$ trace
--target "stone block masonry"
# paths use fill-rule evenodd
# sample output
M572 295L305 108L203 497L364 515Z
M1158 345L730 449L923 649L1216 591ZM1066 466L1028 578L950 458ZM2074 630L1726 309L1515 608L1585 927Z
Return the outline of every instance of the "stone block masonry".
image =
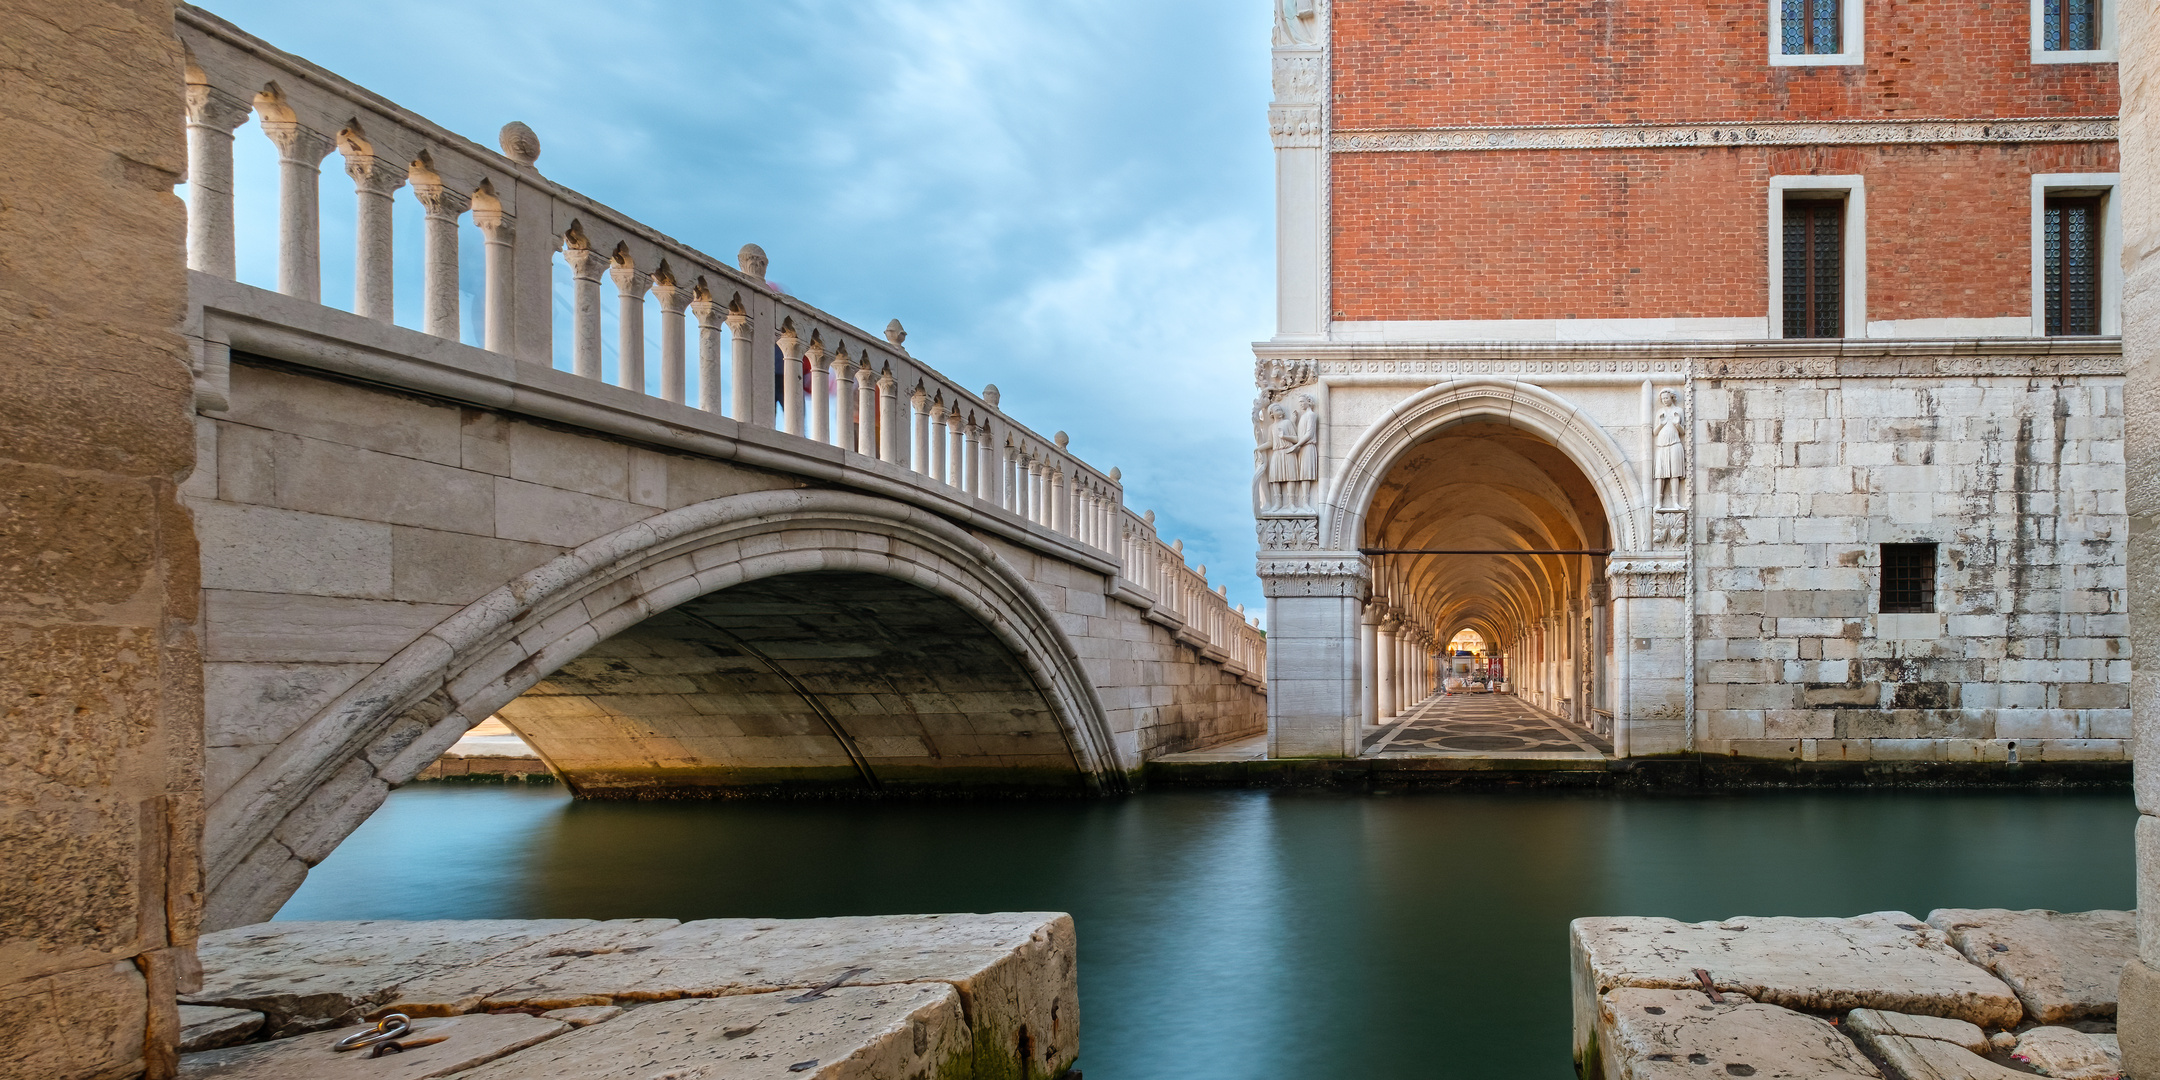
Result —
M176 490L195 464L189 357L178 328L185 317L184 213L171 188L183 179L181 55L167 4L6 0L0 6L8 53L0 73L0 347L0 654L0 1014L0 1076L60 1080L172 1074L180 1027L172 996L194 984L193 950L201 908L201 680L195 535Z

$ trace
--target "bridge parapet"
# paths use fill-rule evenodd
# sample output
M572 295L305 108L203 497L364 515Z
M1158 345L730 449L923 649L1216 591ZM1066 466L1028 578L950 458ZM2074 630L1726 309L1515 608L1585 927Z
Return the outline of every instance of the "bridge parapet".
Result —
M887 491L896 479L923 503L986 525L1067 558L1073 544L1115 571L1117 595L1232 672L1256 684L1265 678L1264 636L1154 529L1153 517L1126 509L1118 470L1100 471L1071 452L1063 431L1047 438L1001 411L996 387L970 392L909 353L898 320L873 335L780 290L766 278L767 255L746 244L732 266L540 174L538 138L521 123L504 127L498 153L184 3L175 21L186 51L190 266L198 279L193 313L198 400L207 411L224 407L231 349L254 340L310 338L314 347L277 350L282 359L351 368L356 334L325 331L350 317L321 303L320 167L332 151L341 154L356 200L353 315L381 324L375 336L462 339L460 221L468 216L483 236L478 348L536 369L554 369L558 335L567 341L572 373L603 386L602 310L612 286L618 334L615 387L582 395L598 405L624 390L682 406L645 437L694 449L723 440L842 460L833 478L872 477ZM235 282L234 134L252 114L280 153L278 270L280 302ZM421 328L395 326L392 206L405 186L425 211ZM445 387L486 367L465 358L435 365L421 390L470 397ZM644 324L649 295L659 309L658 395L648 394ZM557 258L572 277L566 312L556 302ZM379 363L366 377L394 384L415 382L409 370L388 377ZM408 345L390 351L405 356L464 352ZM498 376L487 389L500 390L517 379Z

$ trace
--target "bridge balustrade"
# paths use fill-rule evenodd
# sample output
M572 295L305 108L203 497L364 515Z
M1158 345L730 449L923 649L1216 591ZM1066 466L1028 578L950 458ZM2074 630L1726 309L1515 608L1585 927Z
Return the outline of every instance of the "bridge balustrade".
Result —
M540 174L538 139L523 123L503 128L500 153L473 142L197 8L181 4L175 20L185 50L189 269L223 280L236 280L234 134L253 114L279 153L278 292L321 304L320 166L335 150L355 185L355 267L352 312L387 324L394 322L393 205L406 187L423 209L422 332L457 342L462 324L460 223L468 217L483 237L480 347L530 364L553 367L557 334L567 334L572 372L603 381L603 308L611 284L617 309L616 385L647 394L645 315L649 295L659 306L658 397L733 420L860 454L907 469L916 482L1056 533L1103 554L1119 566L1118 592L1207 656L1264 679L1264 635L1170 545L1156 537L1152 518L1126 509L1119 471L1101 472L1070 452L1064 431L1046 438L1000 410L998 389L969 392L909 353L899 321L873 335L780 290L767 279L768 255L755 244L743 246L733 267ZM569 309L557 311L554 260L559 257L571 275ZM808 376L784 378L774 401L773 356ZM697 401L688 400L694 338Z

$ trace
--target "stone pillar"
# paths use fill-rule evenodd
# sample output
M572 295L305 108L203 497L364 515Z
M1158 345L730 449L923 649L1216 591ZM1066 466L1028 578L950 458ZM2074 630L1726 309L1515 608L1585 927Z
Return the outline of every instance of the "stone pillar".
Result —
M1324 120L1323 114L1327 40L1322 2L1303 5L1307 10L1294 15L1278 0L1273 41L1273 101L1268 112L1277 168L1278 337L1322 335L1328 324L1324 255L1326 246Z
M782 327L777 342L781 359L781 409L785 432L798 436L806 436L806 405L802 365L805 343L789 319Z
M866 351L856 375L858 403L856 448L859 453L873 457L879 456L878 417L878 382Z
M810 368L810 423L809 438L821 444L830 445L833 441L831 378L831 362L820 337L814 333L806 353Z
M199 640L200 569L192 518L180 495L215 486L208 460L198 464L194 389L182 323L188 309L188 268L231 277L230 135L246 109L200 85L187 87L188 132L183 143L182 55L170 5L15 0L3 20L16 66L0 128L11 167L0 174L0 242L13 268L6 281L14 350L0 368L0 432L4 432L9 527L0 534L0 631L8 642L0 673L9 763L0 773L6 837L0 877L0 1000L9 1003L9 1024L0 1034L0 1074L26 1078L175 1076L178 993L198 989L193 954L200 917L204 690ZM172 196L185 161L193 184L188 208Z
M1689 631L1685 600L1686 563L1680 559L1615 557L1607 571L1616 601L1616 658L1619 662L1620 686L1614 704L1616 754L1620 756L1673 753L1686 749L1686 635Z
M458 221L470 204L469 197L446 186L440 178L416 171L412 177L414 193L425 209L423 275L423 331L454 341L460 340L459 259Z
M919 383L909 398L913 421L913 449L909 464L911 469L921 475L929 472L929 426L930 418L927 409L929 397Z
M957 400L948 412L946 420L946 431L947 449L945 482L951 486L965 488L967 453L963 433L963 416Z
M678 404L686 404L686 328L685 309L692 298L691 290L678 284L664 266L654 276L652 290L661 307L661 397Z
M611 266L610 273L618 288L618 385L644 394L646 384L644 358L644 298L652 283L651 276L637 269L627 256L619 254Z
M393 228L394 192L406 182L406 171L375 153L348 150L345 169L355 182L356 204L355 282L354 313L385 322L394 322Z
M927 419L928 468L924 470L931 479L941 483L945 481L949 463L947 447L944 435L949 411L941 396L931 401Z
M1393 613L1387 613L1377 628L1376 653L1378 661L1375 677L1378 688L1377 712L1381 722L1385 723L1397 714L1398 679L1396 674L1399 662L1396 634L1401 624Z
M2124 390L2126 474L2130 479L2127 501L2131 685L2136 806L2140 814L2135 832L2139 955L2124 967L2119 990L2118 1029L2125 1073L2134 1080L2160 1080L2160 481L2160 376L2160 14L2146 3L2129 3L2119 8L2121 113L2119 122L2124 276L2122 335L2126 377Z
M490 198L488 207L474 207L474 223L482 231L485 245L483 315L483 343L487 350L508 355L515 350L515 233L513 217L501 210L499 201ZM681 311L678 306L676 313L679 328Z
M1611 639L1611 588L1609 582L1600 577L1592 581L1592 629L1588 648L1592 670L1592 685L1591 702L1592 708L1603 708L1610 711L1610 664L1607 658L1607 644ZM1596 717L1592 714L1594 727Z
M744 425L770 426L770 409L761 410L756 406L759 400L755 343L754 320L746 310L738 308L730 312L727 318L731 356L729 416Z
M185 95L188 167L187 264L190 269L231 280L236 274L233 205L233 132L251 116L249 103L198 80L199 72L191 72Z
M280 151L279 292L316 303L320 301L320 163L334 147L332 137L302 126L266 94L258 103L264 110L261 128ZM281 110L283 118L273 115Z
M1268 601L1269 756L1274 757L1355 757L1360 750L1358 676L1354 643L1358 641L1360 610L1371 586L1368 560L1356 552L1301 552L1294 556L1261 558L1258 569Z
M722 332L728 321L727 312L701 285L694 293L691 309L700 326L699 345L700 395L698 408L716 414L721 414L726 380Z
M888 367L880 371L878 382L879 409L877 423L879 436L878 447L881 460L905 467L906 461L906 420L897 389L898 383Z
M609 267L609 258L581 243L573 242L564 247L564 258L573 275L573 308L572 312L573 372L581 377L598 380L603 377L602 357L600 279Z

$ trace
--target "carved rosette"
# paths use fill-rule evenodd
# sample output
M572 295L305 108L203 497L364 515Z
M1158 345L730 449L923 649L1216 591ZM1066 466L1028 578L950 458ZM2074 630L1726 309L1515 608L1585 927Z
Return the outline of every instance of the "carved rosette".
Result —
M1370 575L1366 561L1361 557L1303 559L1264 559L1259 562L1256 573L1262 578L1264 595L1271 597L1344 597L1363 600L1369 595Z
M1608 575L1615 596L1633 598L1681 598L1686 595L1687 565L1683 559L1627 559L1611 561L1608 566Z
M1319 546L1318 518L1314 517L1262 518L1258 523L1258 537L1261 548L1268 550L1317 550Z

